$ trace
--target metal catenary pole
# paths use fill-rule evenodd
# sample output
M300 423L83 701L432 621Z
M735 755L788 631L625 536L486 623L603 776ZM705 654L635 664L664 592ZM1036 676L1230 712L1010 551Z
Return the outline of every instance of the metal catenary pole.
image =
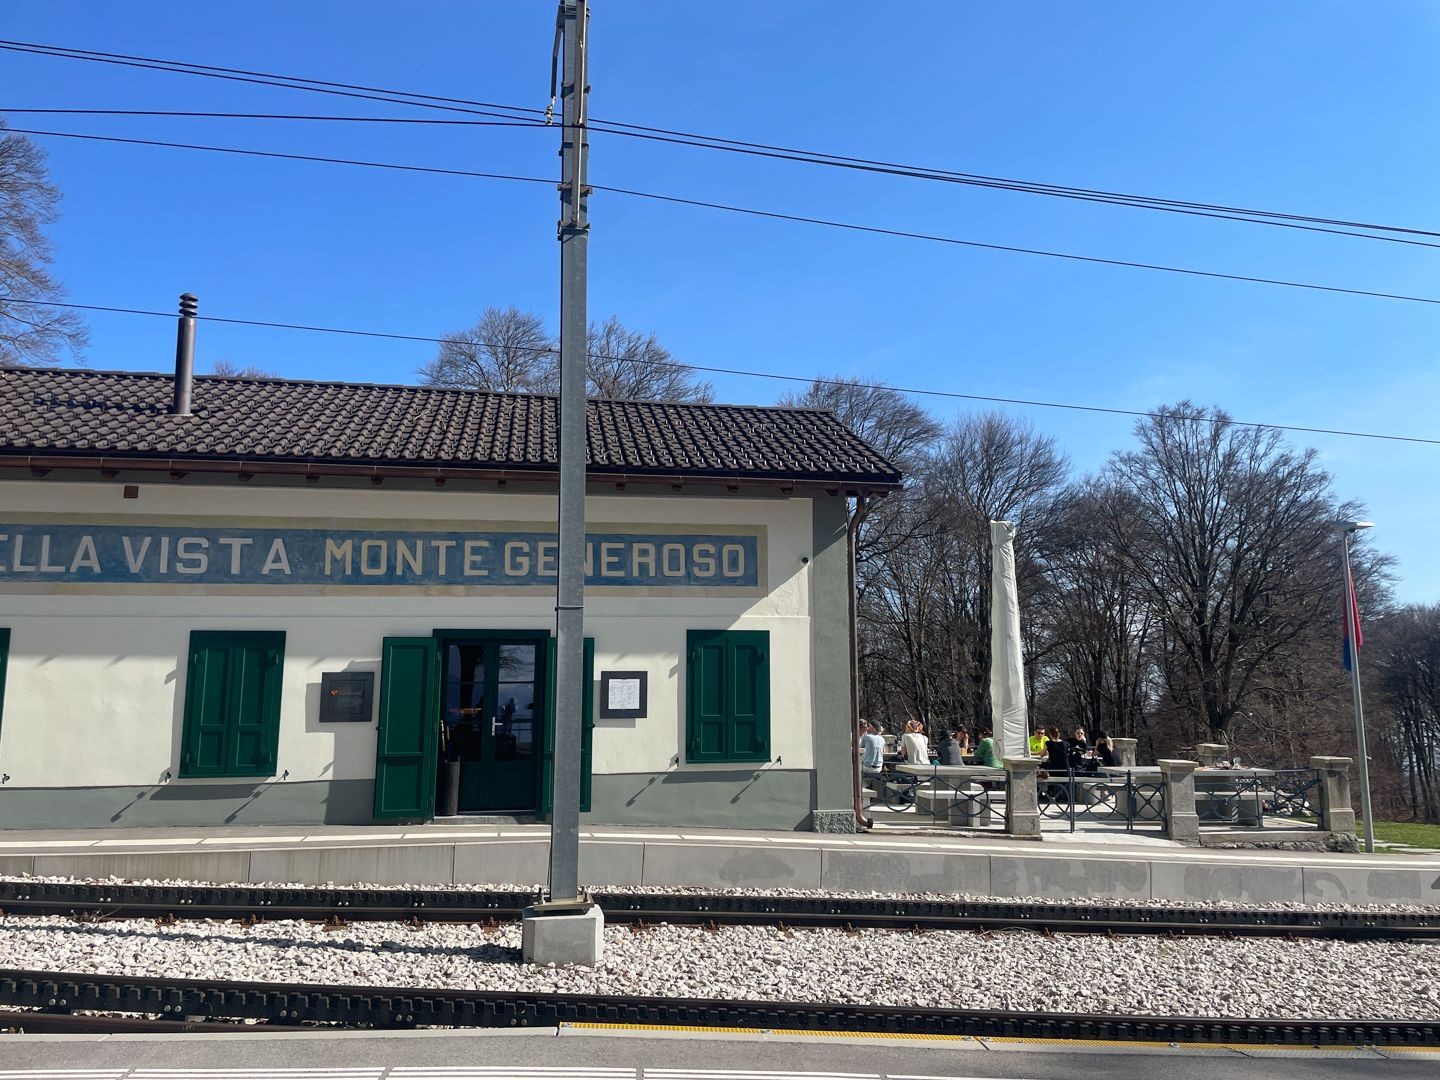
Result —
M558 565L552 814L549 874L549 901L561 903L580 900L578 876L583 680L584 551L586 464L587 195L586 186L586 44L588 11L582 2L562 0L559 13L563 40L561 216L559 226L561 253Z
M1344 610L1350 647L1351 673L1357 748L1357 759L1364 829L1364 848L1367 853L1374 852L1374 825L1372 815L1367 746L1364 720L1360 668L1360 645L1358 639L1358 622L1353 593L1350 547L1351 530L1343 530L1342 535L1342 546L1344 562Z

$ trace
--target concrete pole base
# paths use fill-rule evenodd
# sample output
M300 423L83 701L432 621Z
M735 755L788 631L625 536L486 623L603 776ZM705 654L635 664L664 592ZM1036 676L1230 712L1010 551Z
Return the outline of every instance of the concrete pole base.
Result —
M597 904L584 907L569 907L558 910L547 910L547 906L533 906L525 909L522 916L522 959L524 963L543 965L577 965L593 967L600 961L603 950L603 912Z

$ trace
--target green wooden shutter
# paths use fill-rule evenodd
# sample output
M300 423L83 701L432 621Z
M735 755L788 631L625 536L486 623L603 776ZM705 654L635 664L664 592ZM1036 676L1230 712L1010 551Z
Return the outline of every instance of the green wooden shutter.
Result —
M179 776L183 777L239 777L274 776L275 770L283 673L284 632L191 631Z
M723 632L690 631L688 635L689 666L688 671L687 759L696 762L728 760L725 678L726 652Z
M770 753L770 691L768 653L768 631L731 631L726 635L729 694L728 710L730 754L732 760L768 760Z
M256 641L234 644L231 656L231 674L234 679L230 697L231 715L226 757L230 775L274 775L278 742L279 698L283 660L283 635L280 642Z
M197 632L192 632L187 677L182 754L179 773L181 777L223 775L228 709L226 701L230 652L228 647L210 640Z
M593 735L595 723L594 696L594 639L586 637L583 644L583 661L584 679L582 697L581 776L580 810L585 813L591 810L592 781Z
M768 631L691 630L687 636L687 760L694 762L768 761L770 754L770 704Z
M8 666L8 657L11 631L7 628L0 628L0 724L3 724L3 714L4 710L6 677Z
M434 785L437 762L439 656L435 639L396 637L383 640L379 720L377 735L373 816L377 819L428 819L434 816Z
M545 687L544 730L540 799L540 815L547 818L553 809L553 791L555 740L555 639L553 635L547 642ZM591 808L593 731L594 727L594 639L587 636L584 640L584 682L582 698L581 793L580 810L587 813Z

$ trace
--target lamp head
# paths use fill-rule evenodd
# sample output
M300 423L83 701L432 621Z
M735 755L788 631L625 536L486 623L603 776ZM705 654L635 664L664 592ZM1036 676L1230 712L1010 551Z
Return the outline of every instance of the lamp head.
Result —
M1336 528L1341 531L1348 532L1354 532L1359 530L1373 528L1375 524L1367 521L1353 520L1343 520L1336 523Z

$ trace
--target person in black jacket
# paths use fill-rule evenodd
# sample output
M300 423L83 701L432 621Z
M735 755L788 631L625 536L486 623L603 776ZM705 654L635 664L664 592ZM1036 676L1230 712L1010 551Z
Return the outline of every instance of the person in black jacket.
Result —
M1101 731L1096 734L1094 745L1094 750L1098 765L1114 767L1120 764L1118 757L1108 736L1105 732Z
M1047 772L1063 774L1069 770L1069 759L1067 743L1062 737L1058 728L1052 726L1047 730L1046 759L1044 767Z

